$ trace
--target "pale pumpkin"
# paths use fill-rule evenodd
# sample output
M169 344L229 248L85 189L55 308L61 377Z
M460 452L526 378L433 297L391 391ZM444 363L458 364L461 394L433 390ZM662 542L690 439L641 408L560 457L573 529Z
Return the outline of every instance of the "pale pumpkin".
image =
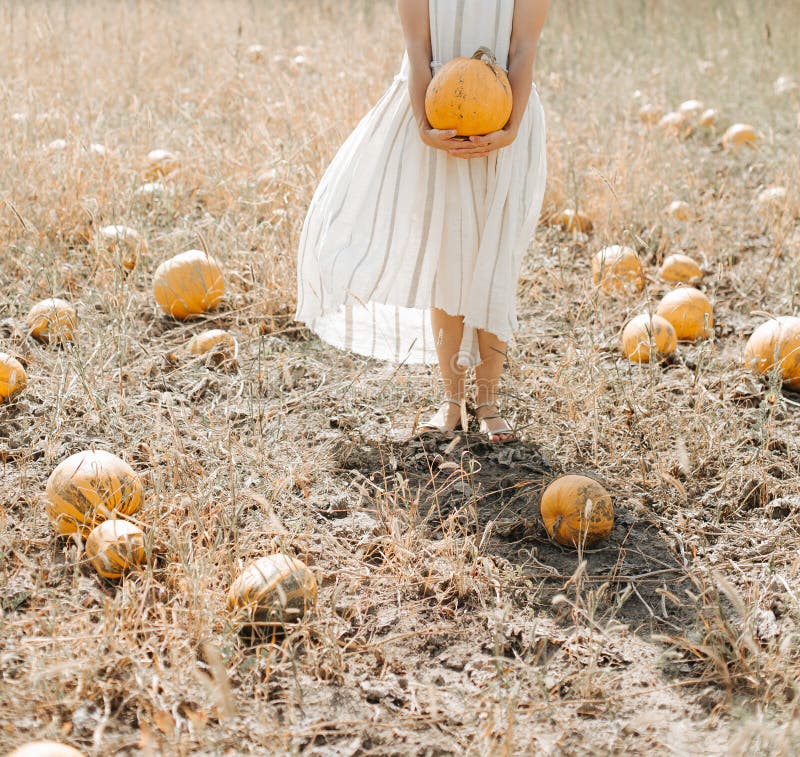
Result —
M543 493L540 505L540 511L548 535L557 542L566 546L589 546L611 534L614 522L614 511L611 496L599 482L586 476L573 474L561 477L552 482Z
M657 125L663 116L663 109L657 106L650 104L645 104L638 110L638 117L641 122L648 125Z
M782 381L791 389L800 389L800 318L792 316L781 316L769 320L757 327L748 341L745 350L745 362L751 369L760 374L768 373L774 369L779 370Z
M682 283L696 283L702 279L703 273L698 263L690 257L683 254L677 253L668 256L664 259L658 273L661 278L667 281Z
M752 147L756 145L758 137L754 127L747 124L733 124L725 133L722 138L722 146L728 149L740 147L746 145Z
M19 747L9 754L7 757L84 757L83 753L72 747L58 742L50 741L37 741L25 744Z
M87 558L100 576L109 579L120 579L125 571L143 565L146 557L144 532L136 525L127 521L114 518L100 523L92 529L87 538L85 548Z
M277 553L263 557L249 564L233 583L229 589L227 603L229 610L236 611L243 622L250 626L282 626L299 619L315 604L317 597L317 583L313 574L302 561L284 554Z
M623 353L633 362L649 362L653 355L664 357L673 353L677 347L677 336L672 324L662 317L645 313L635 317L624 327L621 338L621 345Z
M0 402L10 399L23 390L27 383L27 375L25 370L21 363L14 357L4 352L0 352Z
M142 503L143 489L140 478L128 464L111 453L101 450L88 450L71 455L54 469L46 484L46 511L56 531L62 534L69 534L77 531L86 532L115 513L131 515L138 511Z
M235 337L227 331L220 329L211 329L203 332L194 336L188 343L187 348L190 353L198 355L212 354L216 354L226 358L235 358L238 353L238 343Z
M32 336L41 341L64 341L69 342L74 340L77 327L77 314L73 305L64 299L58 298L49 298L35 304L28 313L25 320Z
M613 245L600 250L594 257L592 263L593 282L605 292L611 294L643 290L645 283L645 278L641 262L636 252L627 246Z
M502 129L506 124L511 114L513 101L511 87L506 73L497 63L494 54L488 48L480 47L471 58L456 57L444 64L433 77L427 89L425 101L426 115L431 126L436 129L446 130L455 129L458 136L484 135Z
M553 217L552 225L560 226L565 232L571 232L590 233L593 229L593 221L589 216L579 211L572 209L565 209Z
M173 153L164 149L153 149L147 156L147 166L144 172L145 178L151 181L163 176L167 176L177 171L180 166L179 158Z
M121 225L111 225L102 227L98 231L100 245L109 251L117 254L123 268L129 271L135 267L139 254L146 251L146 244L139 234L135 229Z
M163 311L177 319L185 319L192 315L201 314L215 307L222 299L225 289L225 283L220 265L214 258L199 250L190 250L179 254L159 265L155 272L153 282L153 290L156 301Z
M676 220L683 221L689 220L692 214L692 209L688 202L677 200L670 203L665 210L666 213Z
M713 332L713 311L711 303L705 294L692 287L680 287L664 295L658 306L657 314L664 318L672 324L679 340L686 340L690 341L711 336Z

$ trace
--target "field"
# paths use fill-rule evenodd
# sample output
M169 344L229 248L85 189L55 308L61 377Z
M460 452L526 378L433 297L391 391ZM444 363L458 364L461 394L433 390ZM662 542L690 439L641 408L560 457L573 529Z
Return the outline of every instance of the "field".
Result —
M411 428L439 397L435 369L378 363L327 347L295 321L295 246L317 180L342 141L395 75L403 49L394 4L383 0L14 1L0 8L0 351L15 355L28 371L28 387L0 410L0 753L37 737L68 741L87 755L552 755L615 754L790 755L800 751L800 550L800 396L743 366L743 348L753 329L772 315L796 315L800 306L800 90L773 86L780 76L800 78L796 3L791 0L554 1L539 53L536 78L548 120L548 189L541 223L526 258L518 295L520 329L510 354L503 403L521 434L519 443L492 449L474 435L424 443L409 440ZM122 456L144 477L145 503L137 518L148 534L149 565L116 583L101 580L87 562L80 538L56 537L44 511L44 486L56 464L92 446ZM661 260L678 251L700 260L716 320L714 338L681 344L672 360L635 366L618 352L619 331L631 316L653 306L669 287L655 275ZM304 559L320 582L317 606L284 637L252 646L224 607L227 587L249 560L277 550ZM599 477L615 499L616 521L611 538L581 553L551 543L538 516L541 490L555 475L576 470ZM152 298L152 274L163 259L192 248L207 250L224 265L227 290L222 304L202 319L178 322L163 315ZM649 274L644 293L609 297L592 286L591 258L610 243L635 247ZM32 339L23 319L34 302L53 295L76 303L80 323L75 344L47 345ZM671 133L636 116L646 103L670 111L693 97L718 110L717 125ZM185 353L186 340L206 328L228 328L239 340L238 358L221 364ZM146 242L132 271L98 239L98 229L110 223L133 227ZM155 147L177 153L181 168L144 193L146 156ZM565 207L579 208L595 221L591 234L567 233L550 222ZM720 136L736 121L755 126L757 145L723 150ZM780 203L758 204L759 192L777 185L789 190ZM676 199L691 206L684 221L664 211Z

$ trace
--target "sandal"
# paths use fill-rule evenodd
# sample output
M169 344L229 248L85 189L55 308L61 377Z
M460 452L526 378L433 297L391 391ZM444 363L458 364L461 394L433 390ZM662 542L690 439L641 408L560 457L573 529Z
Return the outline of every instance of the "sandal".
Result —
M416 435L422 435L433 432L440 433L451 433L458 430L463 430L462 420L464 416L463 405L463 401L446 398L440 405L435 414L429 418L427 422L417 428ZM453 404L463 409L458 420L452 427L447 425L445 407L448 404Z
M479 427L480 433L484 434L489 442L493 444L503 444L516 441L516 434L505 419L498 413L477 417L477 410L483 407L488 407L498 409L495 402L485 402L475 405L474 410L479 423ZM492 430L490 430L486 421L500 418L499 419L503 420L504 427ZM492 438L499 436L506 436L507 438L501 440Z

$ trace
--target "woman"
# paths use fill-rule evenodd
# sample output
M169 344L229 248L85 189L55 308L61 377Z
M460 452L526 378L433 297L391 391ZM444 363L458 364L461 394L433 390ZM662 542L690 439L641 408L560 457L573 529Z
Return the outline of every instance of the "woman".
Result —
M546 171L544 116L532 78L536 49L550 0L397 0L406 49L399 75L338 151L314 194L302 231L298 257L298 304L295 316L332 345L376 358L413 363L439 362L445 399L421 430L451 431L460 427L467 369L475 367L475 410L482 431L491 442L508 442L515 436L496 404L509 339L517 325L515 299L517 276L541 209ZM507 71L513 94L513 112L502 130L467 140L454 139L456 132L431 129L424 110L425 92L435 70L454 56L470 57L481 46L489 47Z

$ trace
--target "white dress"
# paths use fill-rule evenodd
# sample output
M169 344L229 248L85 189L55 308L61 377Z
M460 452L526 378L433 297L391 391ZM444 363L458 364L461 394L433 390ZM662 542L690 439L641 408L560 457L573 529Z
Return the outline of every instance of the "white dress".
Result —
M409 61L406 53L399 73L375 106L363 118L335 156L316 189L302 229L297 260L298 303L295 317L331 345L375 358L406 363L433 363L437 359L429 315L431 306L464 317L465 328L458 361L463 366L475 366L479 361L475 328L485 329L507 342L516 328L516 286L521 261L528 247L540 213L546 177L544 113L534 85L515 142L482 158L464 160L425 145L419 138L408 91ZM429 0L433 68L457 56L470 56L481 46L492 48L500 65L506 68L515 0Z

